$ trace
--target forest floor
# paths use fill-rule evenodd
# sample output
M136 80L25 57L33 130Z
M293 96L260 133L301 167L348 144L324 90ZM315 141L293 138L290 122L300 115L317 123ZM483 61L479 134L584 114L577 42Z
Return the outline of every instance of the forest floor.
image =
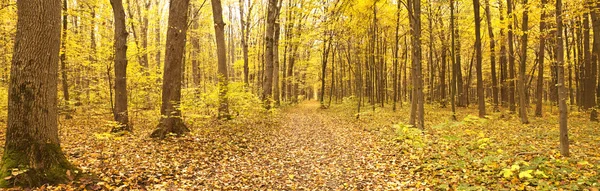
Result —
M328 109L319 109L318 102L304 102L295 106L287 106L273 112L221 122L208 119L200 121L186 119L193 132L183 137L170 137L164 140L155 140L148 137L159 119L155 115L131 112L135 133L122 135L109 134L106 115L77 115L71 120L61 120L60 129L63 150L71 162L87 173L92 173L97 177L93 180L87 178L56 186L45 186L37 189L66 190L86 188L90 190L275 190L427 190L479 190L484 189L499 190L510 188L521 190L539 189L598 190L600 183L600 124L586 121L586 113L571 112L570 128L572 157L563 157L557 152L558 138L558 127L555 111L545 113L546 118L532 118L530 125L521 125L516 115L504 113L492 113L487 120L468 115L476 110L460 108L457 121L450 120L449 109L434 109L432 105L426 108L426 130L422 131L403 124L408 121L408 109L406 105L393 113L389 107L379 108L366 107L357 120L354 105L346 104L334 105ZM5 137L2 129L0 137Z

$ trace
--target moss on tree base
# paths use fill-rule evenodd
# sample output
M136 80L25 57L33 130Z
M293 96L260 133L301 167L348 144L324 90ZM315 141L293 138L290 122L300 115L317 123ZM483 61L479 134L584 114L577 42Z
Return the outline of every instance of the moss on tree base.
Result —
M4 188L11 187L35 187L47 184L58 184L67 182L76 178L76 168L70 164L62 152L59 145L48 143L36 144L38 143L34 143L19 149L12 148L6 148L2 160L0 171L0 187Z

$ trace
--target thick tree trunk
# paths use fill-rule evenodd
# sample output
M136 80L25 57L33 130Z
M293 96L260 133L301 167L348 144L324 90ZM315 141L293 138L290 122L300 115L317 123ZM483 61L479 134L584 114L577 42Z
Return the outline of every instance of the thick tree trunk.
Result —
M542 112L543 102L542 97L544 89L543 90L544 78L544 69L546 34L545 35L546 29L546 21L545 23L546 15L544 9L542 9L541 19L539 28L541 33L540 35L538 53L538 74L537 83L536 102L536 106L535 115L538 117L542 117ZM543 8L547 4L547 0L543 0L541 1ZM560 33L563 31L559 31L556 33ZM562 42L556 42L561 44Z
M183 58L185 47L188 14L189 0L172 0L169 6L169 12L165 61L163 76L162 93L161 118L157 129L152 132L151 137L163 139L170 133L181 135L189 132L183 121L180 108L182 79L183 75L182 70Z
M57 90L59 54L61 42L61 0L38 0L24 1L19 0L17 4L17 26L8 92L8 112L6 138L0 171L0 187L11 187L15 186L28 187L40 186L46 184L55 184L67 182L71 177L67 174L74 173L75 169L68 161L61 150L58 131ZM12 175L13 169L18 169L25 172L18 175Z
M114 59L115 81L114 87L115 91L115 99L114 118L119 124L119 126L113 128L111 132L128 131L132 130L128 120L128 108L127 85L127 65L128 63L126 54L127 50L127 34L125 20L125 15L122 0L110 0L113 10L115 22L114 37L115 41L114 45L115 53Z
M519 79L519 104L521 121L524 125L529 123L527 113L527 108L526 93L527 89L525 83L526 85L526 69L527 55L528 33L528 7L523 11L522 22L522 28L523 34L521 40L521 52L520 61L519 74L520 72ZM527 6L527 0L522 1L523 6Z
M565 156L569 156L569 144L567 124L568 116L568 110L566 102L566 93L564 85L564 50L562 42L562 33L558 32L556 38L557 49L558 81L558 85L557 83L559 94L559 107L560 139L560 147L561 155ZM562 9L562 0L556 0L556 15L557 31L562 31L562 27L563 23L562 18L563 14Z
M480 4L479 0L474 0L473 2L475 18L475 29L476 39L475 43L476 53L477 87L478 106L479 112L479 117L484 118L486 114L485 107L485 98L483 85L482 68L482 56L481 33L481 27L480 8Z

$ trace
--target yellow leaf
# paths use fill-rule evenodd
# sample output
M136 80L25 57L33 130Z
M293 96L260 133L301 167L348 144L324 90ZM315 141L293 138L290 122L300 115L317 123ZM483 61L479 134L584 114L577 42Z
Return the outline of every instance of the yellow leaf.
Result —
M543 171L537 170L534 172L534 174L540 176L538 177L548 178L548 177Z
M503 169L499 175L501 175L505 178L508 178L512 176L513 175L513 171L510 169Z
M518 171L520 168L520 166L516 164L514 165L512 165L511 168L512 171Z
M532 178L534 177L530 174L534 171L532 170L525 170L527 171L523 171L519 173L518 177L522 179L523 178Z
M289 179L294 179L295 176L292 174L290 174L288 175Z

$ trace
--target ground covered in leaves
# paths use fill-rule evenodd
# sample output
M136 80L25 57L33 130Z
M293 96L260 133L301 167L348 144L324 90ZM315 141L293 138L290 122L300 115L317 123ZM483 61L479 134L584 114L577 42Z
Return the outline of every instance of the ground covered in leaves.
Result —
M529 190L533 189L596 190L600 185L600 124L586 121L586 113L571 112L570 125L571 157L565 158L558 153L558 128L556 110L548 107L544 118L532 118L531 124L521 125L516 115L505 113L492 113L487 120L472 116L477 111L470 109L460 109L456 121L450 120L451 112L431 106L426 109L426 131L421 131L406 125L409 116L407 105L395 112L388 108L365 107L357 120L354 104L347 103L332 106L328 109L320 109L317 102L305 102L295 106L290 106L268 113L257 113L253 116L241 116L229 122L220 122L207 118L189 116L185 119L193 132L185 137L170 137L164 140L155 140L148 137L158 121L155 115L140 111L131 113L135 133L120 135L106 133L110 128L109 117L103 114L76 115L74 119L61 121L60 131L63 149L70 161L86 173L93 173L97 178L76 180L65 185L47 186L37 189L64 190L76 189L103 190L266 190L404 190L408 189L425 190ZM3 127L0 137L5 139Z

